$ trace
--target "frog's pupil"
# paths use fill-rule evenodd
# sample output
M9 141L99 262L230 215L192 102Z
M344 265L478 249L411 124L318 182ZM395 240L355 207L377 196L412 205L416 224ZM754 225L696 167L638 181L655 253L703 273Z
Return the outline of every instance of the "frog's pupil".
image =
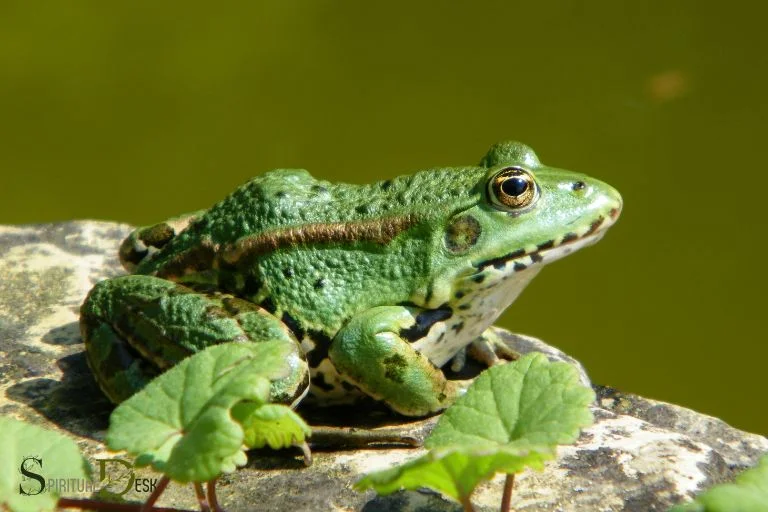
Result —
M529 185L527 180L521 177L511 177L508 179L503 181L501 185L501 190L507 195L514 196L518 196L524 193L527 189Z

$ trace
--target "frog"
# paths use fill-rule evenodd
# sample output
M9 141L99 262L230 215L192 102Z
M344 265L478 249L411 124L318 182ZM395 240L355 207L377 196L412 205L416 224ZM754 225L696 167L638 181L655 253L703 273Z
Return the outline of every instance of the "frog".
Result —
M112 402L120 403L144 387L150 380L192 354L219 343L258 343L275 340L286 350L287 373L271 383L270 400L295 407L300 403L342 404L370 398L407 417L427 417L443 411L467 390L467 379L448 378L470 357L489 367L515 358L517 354L494 334L493 324L544 266L600 240L622 211L622 197L612 186L586 175L542 164L531 147L513 140L492 145L477 165L432 168L368 184L333 183L312 177L305 169L276 169L251 179L214 206L134 230L119 246L119 258L129 274L102 280L93 287L81 307L80 325L88 363L99 387Z

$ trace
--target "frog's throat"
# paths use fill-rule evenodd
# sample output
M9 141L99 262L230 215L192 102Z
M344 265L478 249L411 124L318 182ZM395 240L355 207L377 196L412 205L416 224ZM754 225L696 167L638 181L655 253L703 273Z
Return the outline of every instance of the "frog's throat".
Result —
M322 243L367 241L382 244L386 244L392 241L397 235L415 225L418 221L418 216L411 214L382 219L329 223L318 223L265 232L257 235L244 237L238 240L233 244L223 247L220 257L227 263L233 264L239 261L271 252L284 247Z

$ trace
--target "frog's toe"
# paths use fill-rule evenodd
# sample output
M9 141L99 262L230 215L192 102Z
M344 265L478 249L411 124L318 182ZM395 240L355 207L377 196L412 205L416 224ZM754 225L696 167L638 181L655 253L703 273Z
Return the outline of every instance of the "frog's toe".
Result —
M473 359L489 367L518 359L521 355L504 342L505 341L492 330L488 330L470 344L467 349L467 355Z
M461 371L464 367L466 363L466 356L467 358L466 348L463 348L457 352L451 360L450 367L451 371L457 373Z

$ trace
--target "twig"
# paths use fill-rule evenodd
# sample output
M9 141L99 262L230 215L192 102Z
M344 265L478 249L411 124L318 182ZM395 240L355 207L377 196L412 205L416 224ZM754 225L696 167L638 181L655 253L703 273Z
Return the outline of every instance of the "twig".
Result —
M509 512L511 504L511 499L515 481L515 475L516 474L512 473L507 474L504 486L501 505L501 512Z
M202 484L199 482L194 482L193 485L198 503L200 507L201 512L210 512L210 508L203 490Z
M470 500L469 496L461 496L459 501L462 505L464 509L464 512L475 512L475 509L473 505Z
M310 467L313 461L311 449L310 448L306 441L305 441L300 444L296 445L300 448L303 454L304 459L304 463L306 467Z
M169 478L167 475L162 477L155 489L141 508L141 512L154 512L154 503L158 500L160 496L165 490L170 481L170 476Z
M207 490L208 502L211 508L215 512L224 512L222 508L219 506L216 494L216 488L217 478L207 482Z

